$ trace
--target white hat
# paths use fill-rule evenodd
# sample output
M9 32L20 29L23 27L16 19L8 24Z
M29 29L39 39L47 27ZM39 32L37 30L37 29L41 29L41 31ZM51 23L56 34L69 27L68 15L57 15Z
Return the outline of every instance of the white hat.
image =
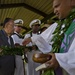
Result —
M41 21L38 19L34 19L36 20L31 21L30 25L29 25L31 29L32 25L41 24Z
M17 26L23 26L23 20L22 19L18 19L14 21L16 27Z

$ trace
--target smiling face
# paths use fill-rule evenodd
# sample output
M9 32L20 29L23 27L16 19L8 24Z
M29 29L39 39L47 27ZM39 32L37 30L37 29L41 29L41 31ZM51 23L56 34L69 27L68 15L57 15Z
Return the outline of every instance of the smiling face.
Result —
M71 0L54 0L53 3L54 12L59 19L63 19L66 18L71 10Z
M7 35L11 35L14 31L14 22L15 21L12 20L8 21L5 25L4 30L6 31Z

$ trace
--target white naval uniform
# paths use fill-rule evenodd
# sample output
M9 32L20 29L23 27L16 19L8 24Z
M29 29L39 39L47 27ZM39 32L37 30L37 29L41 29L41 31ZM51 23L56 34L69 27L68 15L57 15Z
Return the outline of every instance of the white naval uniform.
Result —
M18 55L15 55L15 60L16 66L14 75L24 75L24 69L23 66L24 68L23 63L22 56ZM22 45L22 43L23 39L19 38L16 34L20 35L16 32L14 33L17 33L12 35L12 37L15 45L15 43L17 43L21 45Z
M36 50L38 51L35 50L31 50L33 51L27 52L28 64L27 75L40 75L40 72L38 71L39 72L35 71L35 69L36 67L40 65L40 64L33 61L32 58L34 53L39 53L41 51ZM31 35L30 34L26 34L24 39L30 37L31 37ZM31 41L29 44L26 45L29 46L36 45L33 43L32 45ZM32 32L32 36L34 36L38 35L37 34L33 34Z

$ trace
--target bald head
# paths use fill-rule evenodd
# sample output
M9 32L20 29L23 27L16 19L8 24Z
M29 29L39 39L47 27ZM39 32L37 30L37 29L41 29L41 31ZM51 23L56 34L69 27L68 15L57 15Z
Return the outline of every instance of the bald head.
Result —
M54 0L53 3L54 12L59 19L62 19L67 17L72 8L72 0Z

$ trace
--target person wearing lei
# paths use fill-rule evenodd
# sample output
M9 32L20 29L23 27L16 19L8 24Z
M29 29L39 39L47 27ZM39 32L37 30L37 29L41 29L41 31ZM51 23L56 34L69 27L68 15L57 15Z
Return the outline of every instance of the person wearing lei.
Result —
M71 40L74 35L74 34L71 37L68 36L71 34L75 31L74 29L75 28L74 25L75 23L74 23L75 20L74 19L75 18L75 10L72 10L70 14L66 19L61 20L58 22L58 25L55 31L54 31L54 33L53 33L54 36L52 40L52 42L54 42L52 46L52 51L53 53L63 53L63 52L67 52L67 51L64 51L64 48L62 48L60 49L61 44L64 37L64 33L68 34L67 39L69 37L69 40ZM45 73L42 74L42 75L55 75L54 71L51 69L51 70L47 70L47 71L45 71ZM67 43L64 42L66 46L67 46ZM67 47L67 49L66 50L69 48ZM69 30L67 31L67 29ZM68 40L66 40L67 42ZM70 32L70 33L69 33ZM69 45L68 45L69 46ZM59 72L58 72L59 73ZM57 74L56 75L57 75Z
M63 18L62 16L62 18L58 23L58 25L56 29L53 34L54 36L52 39L53 42L52 47L52 51L53 53L50 53L51 56L52 54L52 59L49 61L45 63L48 64L48 67L53 68L57 68L59 64L65 71L69 72L67 74L67 75L70 74L70 75L74 75L74 73L75 67L74 69L75 66L73 64L75 61L71 60L69 55L73 54L74 52L69 54L68 52L71 52L73 50L71 49L75 50L71 47L74 47L71 45L75 44L73 43L75 36L75 9L71 9L73 8L71 6L68 8L71 8L68 12L69 13L68 17L67 15ZM69 0L69 2L65 2L64 0L60 1L58 0L54 0L53 4L54 6L54 10L58 10L56 9L61 6L62 3L63 5L64 1L66 5L69 5L67 4L71 1ZM54 75L53 72L54 71L48 71L50 70L46 71L47 72L42 75ZM59 71L57 74L56 72L56 75L60 75ZM63 6L63 8L65 11L66 12L65 8L67 8L67 7L64 8ZM57 4L58 2L59 4L60 5ZM58 17L60 16L59 14ZM54 53L55 53L55 55L53 54ZM72 58L74 55L71 57ZM71 69L70 67L71 65ZM64 54L61 54L62 53ZM56 55L56 58L55 56Z

